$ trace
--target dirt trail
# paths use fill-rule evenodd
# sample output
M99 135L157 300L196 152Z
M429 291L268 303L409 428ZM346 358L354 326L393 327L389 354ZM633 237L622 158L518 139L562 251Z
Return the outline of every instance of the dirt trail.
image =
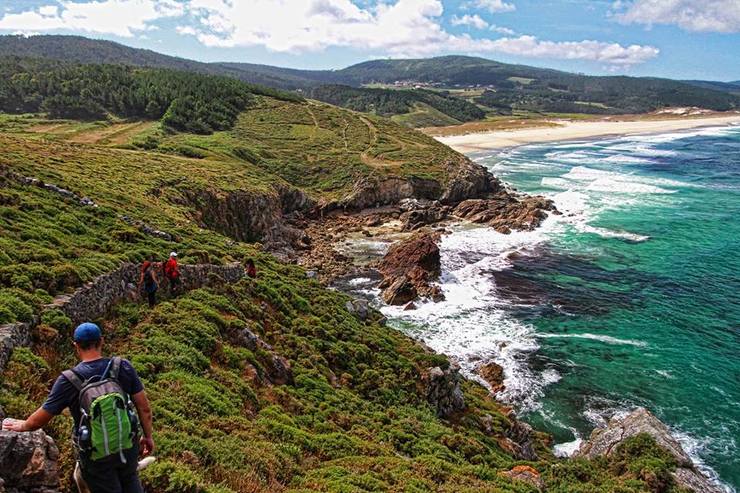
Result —
M112 124L108 126L89 131L78 133L69 139L71 142L91 144L107 144L114 145L126 143L132 136L150 126L153 122L135 122L131 123Z
M374 124L368 119L360 115L360 119L368 128L372 137L372 141L365 151L361 152L361 158L362 162L372 167L379 168L384 168L401 166L404 161L398 161L390 160L380 157L369 155L370 150L378 143L378 131ZM405 145L400 140L394 138L404 149Z

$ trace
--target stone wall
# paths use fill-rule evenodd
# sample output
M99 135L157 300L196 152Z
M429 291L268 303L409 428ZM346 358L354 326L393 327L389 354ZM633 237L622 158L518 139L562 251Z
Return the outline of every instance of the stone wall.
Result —
M97 320L105 316L117 304L126 300L136 300L139 295L137 288L140 272L140 265L127 263L111 273L102 275L81 287L71 294L58 296L45 309L58 309L71 319L74 325L87 321ZM182 285L180 290L190 290L215 284L232 283L237 282L245 276L244 268L239 262L223 266L208 264L180 265ZM4 369L15 347L29 346L31 342L30 337L31 329L39 322L36 320L29 323L15 323L0 326L0 375ZM161 279L163 289L167 287L166 282Z
M10 358L12 352L15 347L31 345L30 334L31 328L36 323L23 323L19 322L0 326L0 371L1 373Z
M136 264L124 264L120 269L98 277L80 288L70 295L62 295L55 298L54 302L45 308L50 309L59 309L69 317L75 325L87 321L96 320L105 316L117 304L125 300L135 299L138 295L137 286L140 274L140 266ZM207 264L187 265L180 265L182 290L191 290L210 285L215 281L230 283L238 281L245 275L243 267L238 263L223 266ZM166 287L166 281L160 273L159 277L162 287Z

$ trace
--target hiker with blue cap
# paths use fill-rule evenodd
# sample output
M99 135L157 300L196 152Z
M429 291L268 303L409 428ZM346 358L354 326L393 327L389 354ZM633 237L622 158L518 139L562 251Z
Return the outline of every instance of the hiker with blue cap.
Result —
M149 402L142 383L130 362L119 357L104 358L102 354L103 338L100 328L96 324L87 322L80 325L74 330L74 348L81 362L73 368L65 371L56 380L44 404L26 420L6 419L1 427L5 430L20 432L31 432L43 427L68 407L74 421L74 441L82 476L91 493L143 493L137 471L139 451L145 456L152 453L154 446L152 435L152 414Z

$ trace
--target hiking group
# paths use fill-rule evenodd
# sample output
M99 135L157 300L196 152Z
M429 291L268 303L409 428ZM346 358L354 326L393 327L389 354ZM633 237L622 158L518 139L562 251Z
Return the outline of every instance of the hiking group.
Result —
M143 493L137 470L147 459L139 463L139 456L149 456L155 448L152 433L152 411L143 385L131 363L119 357L103 357L103 336L98 325L86 321L75 328L73 335L73 345L80 362L73 368L62 372L56 380L43 405L25 420L5 419L2 423L2 430L18 432L31 432L42 428L54 418L68 408L74 422L73 441L77 459L74 478L81 493ZM154 306L159 285L157 271L161 271L170 286L171 293L175 293L181 286L180 272L177 260L177 253L173 251L166 262L147 261L142 264L138 288L145 294L150 307ZM254 260L247 259L244 272L249 279L257 276Z
M132 365L127 360L116 357L102 357L103 338L100 328L95 324L87 322L80 325L74 330L73 341L75 351L80 361L74 368L64 371L56 380L44 404L25 420L5 419L2 425L3 431L30 432L42 428L65 409L69 409L74 421L73 440L78 461L75 476L80 492L97 493L142 493L143 489L138 476L139 455L149 456L155 447L152 435L152 411L143 385Z
M146 261L142 264L138 286L146 297L150 308L156 304L156 294L159 288L160 282L157 273L160 269L164 277L169 282L170 293L174 294L179 289L181 282L177 252L171 252L167 261L163 262Z

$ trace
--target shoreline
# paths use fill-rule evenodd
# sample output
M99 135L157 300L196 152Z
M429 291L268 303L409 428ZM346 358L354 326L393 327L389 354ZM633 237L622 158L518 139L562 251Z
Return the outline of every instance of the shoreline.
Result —
M439 137L433 138L461 153L468 154L489 150L497 150L533 144L585 140L598 138L634 135L656 134L702 128L727 126L740 123L740 113L731 115L688 118L655 120L605 121L563 121L559 126L535 127L517 130L504 130Z

